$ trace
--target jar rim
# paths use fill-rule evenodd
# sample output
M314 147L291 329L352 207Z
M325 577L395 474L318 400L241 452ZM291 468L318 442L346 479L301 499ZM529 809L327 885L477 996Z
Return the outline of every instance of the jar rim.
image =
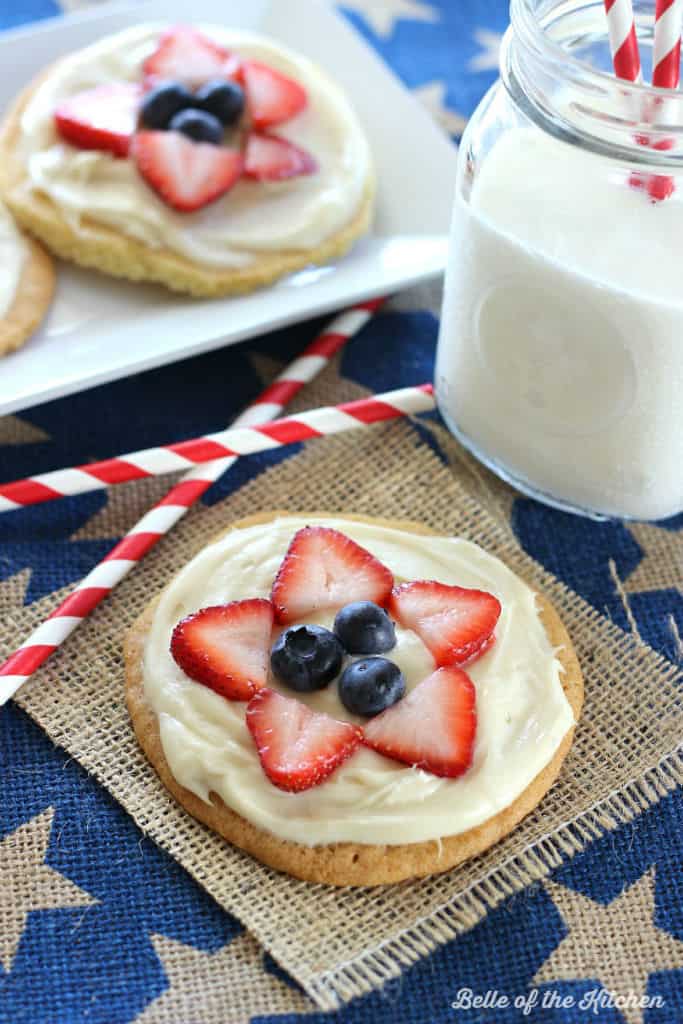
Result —
M563 45L558 35L563 18L570 26L578 16L583 27L592 15L597 31L592 34L607 44L607 23L602 0L510 0L511 25L504 37L500 55L501 77L511 98L529 118L567 142L581 144L611 156L641 164L680 169L683 162L683 91L656 87L644 82L632 82L618 78L608 70L601 70ZM639 43L651 45L654 19L651 0L640 0L634 7ZM560 105L557 98L562 89L572 100Z
M516 35L540 55L559 64L572 67L585 78L587 82L594 81L595 85L614 87L617 82L620 88L627 88L635 94L682 100L683 95L680 89L654 86L646 81L634 82L617 78L611 70L603 70L596 68L587 61L574 55L555 40L548 35L535 7L539 0L510 0L510 11L511 23ZM639 26L654 24L652 15L636 15L635 19L637 35ZM592 5L604 10L603 0L593 0ZM607 36L607 23L605 18L605 36ZM639 44L644 40L638 34ZM547 13L551 12L546 1ZM637 9L634 3L634 14Z

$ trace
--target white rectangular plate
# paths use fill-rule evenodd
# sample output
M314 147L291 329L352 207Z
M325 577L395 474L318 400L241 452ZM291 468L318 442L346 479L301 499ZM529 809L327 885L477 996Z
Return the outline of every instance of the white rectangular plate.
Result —
M371 297L389 293L444 271L455 168L455 149L413 97L366 44L324 0L192 0L192 19L254 29L284 42L321 64L345 89L360 116L373 148L379 186L376 218L372 234L357 244L348 256L333 265L300 272L267 289L239 298L199 301L174 295L161 288L134 285L60 263L57 296L46 322L24 348L0 361L0 415L231 343ZM57 19L0 35L0 110L4 109L27 82L54 59L124 27L149 19L188 20L186 0L152 0Z

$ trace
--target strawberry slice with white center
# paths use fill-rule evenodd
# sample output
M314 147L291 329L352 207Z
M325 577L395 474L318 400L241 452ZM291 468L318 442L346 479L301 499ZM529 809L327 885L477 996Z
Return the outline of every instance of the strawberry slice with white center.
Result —
M263 688L251 699L247 707L246 722L256 745L263 770L274 785L289 792L300 792L318 785L331 775L360 745L363 731L353 724L339 721L326 714L314 711L296 699L290 698L268 688Z
M178 665L189 677L231 700L247 701L264 685L267 679L274 612L270 602L263 599L249 599L218 606L207 607L185 618L176 625L171 638L171 654Z
M403 584L393 590L388 608L402 626L415 632L433 655L438 665L463 664L482 654L491 646L493 633L501 612L501 605L497 598L488 592L447 585L432 581L419 581Z
M64 140L81 149L108 151L120 158L128 155L131 140L136 128L141 95L140 87L136 84L126 83L115 83L101 86L70 96L60 103L54 114L57 131Z
M313 157L303 149L278 136L252 132L248 137L245 155L245 175L258 181L279 181L298 176L315 173L319 167Z
M131 148L131 153L142 176L169 206L184 212L196 211L225 194L241 177L243 169L243 158L240 152L231 148L192 141L176 131L142 131L135 136Z
M367 746L390 758L422 769L438 776L454 778L463 774L471 766L476 732L476 692L470 677L461 669L451 666L438 669L424 680L400 701L374 718L364 726L364 741Z
M297 82L269 66L256 61L244 61L241 71L246 93L248 109L254 128L261 129L287 121L305 108L307 104L307 93Z
M337 530L320 526L307 526L296 533L283 560L273 585L271 596L277 620L286 624L325 609L337 609L351 602L366 600L382 605L388 600L393 584L393 577L390 571L368 551Z
M150 85L164 79L182 83L190 88L197 88L212 79L235 77L240 65L238 60L221 46L191 26L178 25L171 28L161 36L157 49L143 62L143 72Z

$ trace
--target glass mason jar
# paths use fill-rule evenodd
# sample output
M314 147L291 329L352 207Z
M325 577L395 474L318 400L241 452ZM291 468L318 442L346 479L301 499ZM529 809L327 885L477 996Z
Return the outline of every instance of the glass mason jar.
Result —
M436 392L440 411L453 433L485 464L526 493L555 506L588 515L654 519L668 517L683 510L683 94L619 81L612 76L603 0L512 0L510 25L501 50L501 76L474 113L461 143L451 243L436 367ZM635 7L641 55L647 71L652 58L653 3Z

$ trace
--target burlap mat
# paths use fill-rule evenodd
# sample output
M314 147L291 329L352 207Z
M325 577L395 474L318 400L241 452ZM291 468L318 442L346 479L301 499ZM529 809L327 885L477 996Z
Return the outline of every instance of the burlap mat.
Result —
M146 833L180 862L226 910L237 916L322 1008L330 1008L377 987L441 943L471 927L504 898L540 878L606 830L634 817L683 779L681 714L676 667L606 620L521 551L508 525L509 491L482 474L468 458L447 467L424 440L424 430L442 430L402 422L361 433L311 442L301 453L263 473L218 506L196 509L155 550L19 695L19 704L62 746L111 791ZM477 860L430 880L371 890L341 890L306 884L275 873L232 848L184 813L166 794L136 744L124 705L121 642L124 631L149 599L194 552L231 520L271 507L354 512L419 520L441 531L464 535L498 555L533 585L545 590L559 609L573 639L586 676L586 706L574 746L555 788L513 834ZM120 536L168 485L168 480L138 483L114 489L107 507L96 516L99 536ZM3 645L7 652L58 601L59 593L19 611L5 593ZM327 397L322 382L305 397L311 405ZM224 1024L212 1012L202 1024ZM202 980L197 977L197 1006L201 1006Z

